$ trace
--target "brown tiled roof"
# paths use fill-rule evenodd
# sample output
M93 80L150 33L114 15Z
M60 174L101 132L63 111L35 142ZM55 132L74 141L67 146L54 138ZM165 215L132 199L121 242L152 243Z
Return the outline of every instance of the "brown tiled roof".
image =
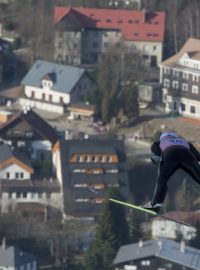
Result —
M200 222L200 211L172 211L168 212L164 214L165 216L173 219L182 221L187 222L190 224L195 224L196 222ZM162 219L162 217L156 217L156 219Z
M23 90L23 87L21 86L16 86L18 87L14 87L0 92L0 96L2 96L8 98L14 99L18 98L21 94Z
M79 7L59 7L61 6L55 8L54 17L54 22L57 23L62 20L66 16L71 15L76 19L76 23L82 28L95 29L113 29L117 31L121 31L122 35L125 40L138 41L157 41L161 42L164 40L165 22L165 12L148 12L137 10L110 9L91 8Z
M200 51L192 51L194 52L190 52L186 53L190 56L189 57L195 60L200 60Z
M199 39L189 38L182 48L180 49L178 53L169 58L161 63L161 65L171 66L172 65L176 64L182 56L186 53L194 53L196 54L200 52L200 41Z
M46 140L48 140L53 144L57 142L59 138L59 136L55 129L51 127L48 123L32 110L30 110L26 112L27 113L20 111L22 112L18 112L9 118L8 121L4 122L0 127L0 136L7 130L12 126L19 123L18 122L19 120L28 122L40 137Z

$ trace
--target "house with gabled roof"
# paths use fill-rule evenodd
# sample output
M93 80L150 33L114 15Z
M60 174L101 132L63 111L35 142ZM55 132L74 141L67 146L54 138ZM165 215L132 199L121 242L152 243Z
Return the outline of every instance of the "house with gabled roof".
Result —
M0 139L5 144L1 146L2 150L0 154L0 171L1 199L0 203L2 211L7 211L11 208L15 209L17 204L34 203L41 209L41 205L51 206L61 209L62 207L62 200L61 187L59 182L55 175L56 168L51 166L52 162L51 150L59 139L59 136L54 128L53 128L44 120L32 110L25 110L14 114L5 122L0 127ZM49 161L49 166L45 171L41 168L44 160Z
M9 180L18 179L22 180L25 179L29 179L31 178L31 174L33 174L33 169L30 161L24 154L19 151L16 150L12 151L9 146L10 145L5 144L4 145L0 145L0 179L5 179Z
M42 118L36 113L32 110L26 110L20 111L15 113L6 121L0 125L0 139L5 142L12 144L23 147L25 151L29 150L31 158L35 159L40 160L45 158L45 153L50 151L54 144L59 140L59 136L56 130L52 127Z
M160 82L162 83L163 101L165 107L165 111L168 112L178 114L192 118L196 118L200 119L200 39L189 38L180 50L174 55L164 61L160 65Z
M4 240L2 246L0 246L0 269L12 269L37 270L38 268L37 260L35 256L23 250L16 246L7 246L5 242Z
M157 238L164 237L175 240L181 235L182 239L186 240L184 241L189 241L196 236L196 229L195 227L198 222L200 222L200 211L170 211L165 213L165 216L176 220L180 220L187 223L191 225L189 228L189 226L185 226L169 220L163 219L159 217L156 217L152 219L151 227L152 229L152 238Z
M157 66L162 60L162 47L164 39L165 25L165 12L150 12L143 10L106 9L78 7L62 6L55 7L54 16L54 26L55 30L54 43L54 58L56 61L76 64L92 64L100 62L103 54L109 49L122 48L125 46L127 54L135 53L140 54L144 65L151 66Z
M42 60L37 60L25 76L21 82L21 84L24 88L24 96L19 98L19 102L22 107L27 106L25 107L37 108L43 110L59 113L63 113L67 110L67 105L75 103L79 103L84 102L88 93L93 90L94 86L94 82L87 71L83 68L66 65L59 64Z
M29 203L36 203L40 209L42 204L51 206L56 207L61 207L61 202L60 185L57 179L56 179L51 175L48 179L43 177L35 172L30 159L24 153L19 150L15 149L12 150L10 146L6 144L0 146L0 184L1 188L0 193L0 207L2 212L6 212L10 210L14 210L18 203L24 204Z
M119 188L124 198L128 198L129 194L129 190L128 175L126 165L126 155L123 141L115 139L93 139L77 140L60 141L53 149L53 161L54 165L57 169L57 177L62 184L63 200L64 210L65 216L86 217L94 217L99 215L101 206L104 201L107 190L114 187Z
M190 270L196 270L200 269L200 250L187 246L183 240L181 243L166 239L160 239L158 240L152 240L142 241L142 240L137 243L121 246L117 253L115 258L113 264L116 270L128 269L141 270L152 269L157 270L164 269L183 270L181 269Z

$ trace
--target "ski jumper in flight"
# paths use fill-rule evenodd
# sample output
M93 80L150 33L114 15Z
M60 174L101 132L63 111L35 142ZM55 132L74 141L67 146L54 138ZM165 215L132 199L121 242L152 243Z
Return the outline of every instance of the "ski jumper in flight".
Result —
M152 200L144 205L143 206L144 208L159 212L163 204L167 191L167 185L168 181L175 171L181 169L185 171L189 175L200 185L200 166L198 162L200 161L200 154L196 148L192 144L181 138L174 132L166 132L160 135L160 140L153 143L151 147L151 161L159 166L158 172L158 176L155 189Z

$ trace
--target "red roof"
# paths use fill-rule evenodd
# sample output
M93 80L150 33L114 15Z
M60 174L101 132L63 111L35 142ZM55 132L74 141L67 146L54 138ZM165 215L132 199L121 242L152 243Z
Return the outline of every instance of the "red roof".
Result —
M165 18L165 12L152 12L133 10L109 9L101 9L77 7L56 7L54 14L54 22L57 23L63 19L66 16L70 15L74 17L79 25L84 28L101 29L112 29L121 31L122 35L125 40L136 41L156 41L161 42L164 40Z

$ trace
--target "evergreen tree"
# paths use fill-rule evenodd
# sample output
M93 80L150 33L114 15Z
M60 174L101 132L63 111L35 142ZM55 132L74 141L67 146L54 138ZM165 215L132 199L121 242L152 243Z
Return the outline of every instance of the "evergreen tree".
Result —
M111 197L117 199L123 199L118 189L111 189L108 194L107 198L102 208L102 210L96 229L95 233L95 237L91 246L86 255L84 263L87 270L97 269L102 270L102 269L107 270L111 269L112 263L117 251L121 245L129 243L128 229L128 225L126 219L126 215L123 206L118 205L113 203L107 199Z

